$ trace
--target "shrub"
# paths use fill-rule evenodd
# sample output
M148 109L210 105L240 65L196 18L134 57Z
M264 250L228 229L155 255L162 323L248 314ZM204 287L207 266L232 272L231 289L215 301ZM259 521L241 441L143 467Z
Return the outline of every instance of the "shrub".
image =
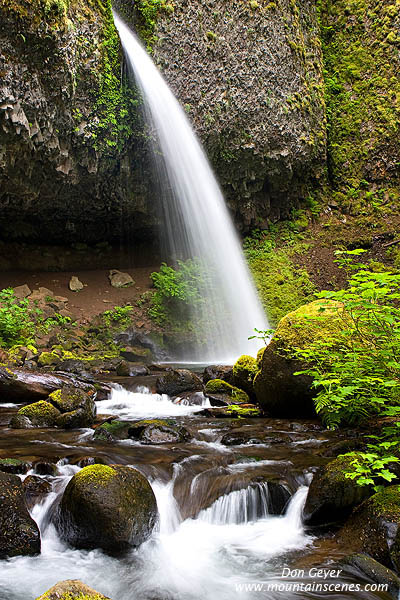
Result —
M36 322L42 317L42 312L37 308L31 308L27 299L17 299L12 288L8 288L0 291L0 346L4 348L9 348L16 344L24 344L32 342L35 332Z

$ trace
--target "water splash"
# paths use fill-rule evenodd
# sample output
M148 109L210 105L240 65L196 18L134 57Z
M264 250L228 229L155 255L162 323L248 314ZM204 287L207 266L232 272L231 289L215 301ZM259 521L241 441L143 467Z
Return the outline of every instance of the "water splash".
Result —
M199 351L191 358L211 362L231 363L241 354L255 354L260 344L255 340L248 340L254 329L266 330L268 326L241 249L240 244L222 194L205 155L184 112L156 67L136 37L115 13L114 18L128 62L143 96L148 124L156 134L160 152L156 153L157 159L158 176L166 193L162 200L163 220L171 258L199 258L207 273L207 281L203 294L203 301L195 306L196 321L202 325L197 332Z

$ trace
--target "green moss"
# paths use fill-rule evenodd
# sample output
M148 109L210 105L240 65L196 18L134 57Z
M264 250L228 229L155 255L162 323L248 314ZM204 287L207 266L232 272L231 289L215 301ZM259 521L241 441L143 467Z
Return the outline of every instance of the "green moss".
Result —
M41 366L48 366L55 365L60 362L60 358L57 353L51 352L42 352L39 357L38 360L38 365Z
M53 405L48 402L42 400L26 406L20 409L18 412L19 415L24 416L28 418L34 423L38 423L45 422L49 424L55 423L56 418L61 414Z
M206 34L207 39L211 41L216 41L217 37L217 36L214 32L210 31L207 31Z
M230 413L232 417L242 418L257 417L261 417L261 410L258 408L243 408L239 405L231 405L226 408L226 412Z
M251 383L259 369L257 361L254 357L247 355L242 355L236 362L233 366L233 375L239 380L244 382Z
M100 594L85 594L81 593L77 594L67 592L61 596L57 596L57 600L105 600L104 596ZM40 597L36 600L54 600L54 596L49 596L47 592Z
M238 403L249 403L249 398L247 394L242 390L220 379L215 379L208 381L205 387L205 392L211 394L226 394L230 396L234 400Z
M13 458L1 458L0 461L0 468L3 464L3 466L16 466L14 467L24 466L26 463L23 461L19 459Z
M383 491L372 496L367 502L376 516L390 519L399 522L400 520L400 485L387 486Z
M102 486L107 485L108 482L117 475L117 471L111 467L106 465L99 464L95 464L84 468L75 475L74 478L76 482L76 485L86 485L86 484Z
M139 421L133 423L132 427L138 427L157 426L168 427L177 425L177 421L173 419L147 419Z
M264 353L266 349L266 347L262 347L257 353L257 359L256 357L258 368L261 368L261 365Z

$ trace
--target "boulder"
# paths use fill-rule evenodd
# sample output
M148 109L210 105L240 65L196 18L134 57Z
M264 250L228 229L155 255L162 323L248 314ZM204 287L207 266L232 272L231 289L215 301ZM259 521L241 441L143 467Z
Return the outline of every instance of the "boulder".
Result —
M18 474L24 474L32 468L32 463L27 461L14 458L0 458L0 471L9 473Z
M248 394L244 391L220 379L214 379L208 381L204 389L204 395L210 399L210 404L218 406L237 404L248 404L250 401Z
M199 391L203 389L203 384L201 380L197 375L186 369L171 370L166 372L156 380L156 391L160 394L166 394L170 396L176 396L183 392L192 391Z
M91 394L77 388L70 386L66 386L51 393L48 399L62 414L58 417L56 422L57 426L67 429L75 428L90 427L94 422L96 415L96 406L93 398L94 394L94 389Z
M203 376L203 383L206 384L209 380L216 379L221 379L229 383L233 384L233 373L232 366L222 365L209 365L204 369Z
M139 441L144 444L182 443L190 440L191 436L187 429L182 426L175 426L176 421L155 419L153 420L144 420L137 422L130 427L128 431L128 437Z
M122 350L120 351L120 355L125 359L130 362L143 361L151 362L154 358L150 349L139 346L127 346Z
M373 493L371 486L359 486L355 480L350 479L345 476L346 471L351 469L352 457L341 456L331 461L327 464L319 469L314 476L310 486L303 513L303 519L306 524L319 526L334 523L342 520L348 516L354 508Z
M392 485L373 495L357 507L338 535L339 541L349 547L354 551L367 554L390 569L394 569L398 573L400 569L400 486Z
M127 377L132 376L143 376L151 374L149 370L145 365L138 363L131 363L127 361L123 360L118 365L116 369L117 376L123 376Z
M78 580L66 580L58 583L38 598L35 600L110 600L109 598L99 593Z
M68 286L70 290L74 292L78 292L82 290L84 288L84 284L81 282L77 276L72 276L69 282L69 284Z
M328 300L317 300L301 307L282 318L270 343L263 352L261 362L261 369L254 379L254 389L258 402L270 416L282 418L304 418L316 416L313 401L317 391L311 387L312 379L309 375L294 375L299 371L304 370L308 365L296 358L296 350L306 349L309 341L318 338L324 339L330 336L342 326L342 321L339 314L342 309L340 303Z
M60 357L56 352L52 352L44 351L39 356L37 361L39 366L41 367L50 366L54 366L59 365L60 361L61 363Z
M95 428L94 439L105 442L110 442L112 443L122 439L128 439L128 431L132 423L130 422L121 421L114 419L109 422L105 422Z
M25 501L21 479L17 475L0 472L0 559L20 555L34 555L40 553L41 546L39 529L34 520L30 516Z
M156 499L152 489L146 478L136 470L125 466L115 465L111 466L101 465L87 466L72 477L66 488L59 506L56 519L56 526L62 538L74 547L85 549L100 548L109 553L121 553L139 545L150 537L158 516Z
M58 417L62 415L59 410L50 403L42 400L26 406L20 409L15 417L11 418L10 427L16 429L20 428L39 427L39 428L46 427L56 427ZM19 426L25 424L26 425L21 427ZM18 419L18 417L22 417L22 419Z
M0 398L7 402L19 401L26 402L34 402L41 399L46 399L50 393L67 385L73 385L89 392L94 390L93 385L71 378L66 375L56 375L48 373L35 372L25 369L9 368L0 365Z
M387 592L394 600L398 600L400 596L400 579L394 572L372 558L371 557L361 553L355 553L342 558L338 564L338 568L340 568L347 573L358 578L361 572L364 577L378 584L382 584L387 586Z
M132 286L136 283L131 276L127 273L122 272L114 269L109 271L109 275L110 285L115 288L124 288Z
M24 479L22 484L26 503L28 508L31 510L35 504L39 502L51 491L52 487L50 483L43 478L38 476L33 475L29 475Z
M247 355L242 355L236 362L233 367L234 384L244 390L249 394L254 394L253 381L259 370L259 367L256 359L251 356Z

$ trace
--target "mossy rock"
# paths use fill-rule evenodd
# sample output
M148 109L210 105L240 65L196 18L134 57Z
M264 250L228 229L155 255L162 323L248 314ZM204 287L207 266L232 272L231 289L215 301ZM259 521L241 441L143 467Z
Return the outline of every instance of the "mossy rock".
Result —
M42 400L26 406L20 409L17 414L17 417L22 417L28 419L30 423L33 427L55 427L59 416L61 415L60 411L48 402ZM18 422L18 421L12 419L10 424L14 429Z
M39 528L29 514L27 508L24 497L21 479L17 475L0 472L0 559L21 555L34 555L40 553L41 546Z
M18 474L24 474L32 467L32 463L22 460L15 458L0 458L0 471L9 473Z
M67 580L58 583L38 598L35 600L110 600L109 598L97 592L78 580Z
M262 416L262 411L257 407L253 405L228 405L226 409L227 414L233 418L258 418Z
M71 386L66 386L61 389L56 390L50 394L48 400L62 413L58 418L56 424L60 427L68 429L77 428L90 427L94 422L96 414L96 406L93 398L91 394L78 388Z
M61 361L60 356L57 354L53 352L42 352L39 357L37 363L38 361L38 365L42 367L47 366L53 366L58 365Z
M212 404L213 400L221 405L244 404L249 404L250 400L248 394L244 391L220 379L215 379L208 381L204 389L204 393L210 400Z
M259 367L256 359L249 355L242 355L236 362L233 366L233 370L234 382L237 386L245 390L248 394L252 395L254 390L253 389L253 382L255 375L259 372Z
M254 379L254 388L257 400L264 410L273 417L288 418L306 418L315 416L313 400L317 392L312 386L312 378L307 375L295 375L296 372L304 370L308 365L296 358L296 351L306 349L311 340L331 338L343 326L342 313L342 305L338 302L327 300L316 300L297 309L281 319L270 343L263 352L260 370Z
M116 419L109 422L103 423L95 429L94 439L103 441L112 442L116 442L119 440L128 438L128 431L132 424L131 422L121 421Z
M200 378L194 373L186 369L179 369L173 370L171 369L157 379L156 384L156 391L160 394L166 394L170 396L175 396L183 392L196 391L201 391L203 387L203 384Z
M350 547L353 551L365 553L389 568L399 572L400 566L400 485L387 486L383 491L373 495L357 507L339 534L339 541Z
M354 508L373 493L373 489L369 486L359 486L356 481L346 477L346 472L353 470L351 464L354 457L340 456L321 467L314 477L310 486L303 514L305 523L309 525L325 525L337 522L342 520L350 514Z
M155 419L153 420L143 420L136 423L129 428L128 433L129 438L137 440L144 444L182 443L190 440L191 436L187 429L182 426L176 426L176 422L172 420L167 420Z
M61 501L56 518L56 526L62 538L76 548L89 549L100 548L112 554L117 554L138 546L150 536L157 519L157 503L152 489L146 478L134 469L119 465L107 466L98 464L86 467L76 474L68 484Z

